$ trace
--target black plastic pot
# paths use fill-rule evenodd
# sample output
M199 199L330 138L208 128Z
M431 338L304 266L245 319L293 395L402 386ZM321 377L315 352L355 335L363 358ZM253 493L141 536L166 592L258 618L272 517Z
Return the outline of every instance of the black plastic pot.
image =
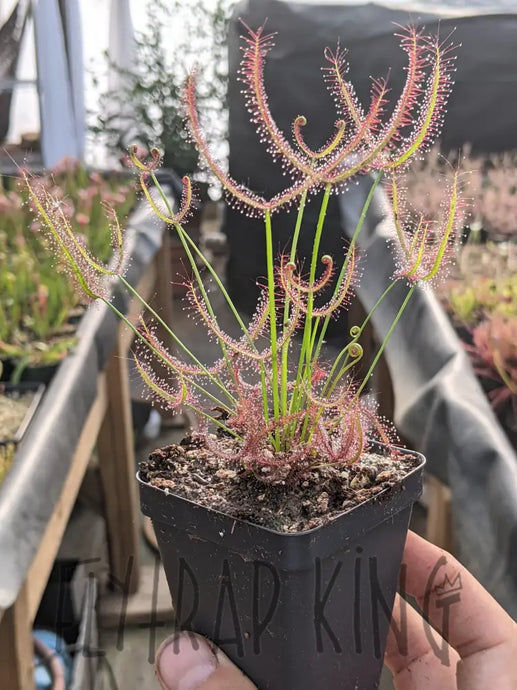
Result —
M0 382L5 382L9 381L14 367L11 359L7 358L8 359L0 359Z
M396 592L401 561L412 505L420 494L424 458L420 455L421 463L405 477L401 487L384 491L375 498L341 515L325 526L297 534L278 533L205 508L139 480L142 512L152 519L175 608L177 628L196 631L210 638L223 649L262 690L315 690L373 690L378 687L390 614Z
M20 380L21 382L42 383L46 385L49 385L57 371L58 368L61 362L56 362L51 364L38 366L28 366L23 369Z
M2 362L2 370L0 382L14 382L15 386L19 383L40 383L48 386L56 373L61 361L55 362L51 364L41 365L21 365L18 360L7 359Z

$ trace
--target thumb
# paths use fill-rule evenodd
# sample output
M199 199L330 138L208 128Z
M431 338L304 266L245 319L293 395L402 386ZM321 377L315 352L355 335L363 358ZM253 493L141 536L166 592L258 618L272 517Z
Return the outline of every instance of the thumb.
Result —
M158 650L156 662L156 676L164 690L256 690L256 688L228 658L228 657L207 639L194 633L186 632L180 632L165 640Z

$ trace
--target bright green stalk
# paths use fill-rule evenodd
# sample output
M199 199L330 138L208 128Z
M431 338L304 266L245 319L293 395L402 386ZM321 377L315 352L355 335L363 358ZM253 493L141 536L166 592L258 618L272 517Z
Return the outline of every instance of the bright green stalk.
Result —
M382 178L383 172L379 171L374 180L364 204L347 252L346 257L337 280L333 296L336 296L347 269L350 258L350 250L354 247L365 220L369 208L373 199L374 193L378 185ZM314 359L318 359L330 320L330 316L326 316L324 320L319 334L318 341L314 355ZM315 328L319 327L319 319L315 323Z
M313 327L312 320L312 313L314 301L314 295L309 292L307 302L307 308L305 316L305 322L296 380L290 405L290 412L294 411L298 408L300 396L302 395L302 387L301 382L304 377L310 379L311 348ZM315 235L313 245L309 278L309 284L313 283L315 279L319 248L327 209L331 191L331 185L327 183L322 201Z
M149 342L122 312L121 312L108 300L101 296L96 297L106 304L145 345L147 347L170 368L170 364L164 356L157 350ZM197 383L189 376L181 374L182 378L199 391L216 405L229 412L232 412L225 404ZM234 431L230 430L219 420L203 412L204 416L234 436L237 436ZM190 407L195 410L196 409L187 403L187 407Z
M119 275L118 278L124 286L133 296L139 300L141 304L164 329L167 333L174 341L193 362L202 369L204 373L221 391L225 393L232 402L235 402L235 399L224 386L215 375L212 374L200 361L195 355L181 340L171 329L166 323L152 307L122 275Z
M329 200L332 188L331 184L327 184L323 197L315 235L313 245L309 278L309 284L315 283L316 272L319 254L319 249ZM312 322L312 312L314 304L314 294L309 291L307 303L307 310L303 342L307 348L304 353L307 365L310 366L311 356L312 334L313 323Z
M269 210L265 213L266 243L267 286L269 299L271 348L272 362L272 392L273 412L275 423L280 419L279 388L277 340L275 286L273 246L271 218ZM278 429L276 429L274 441L276 450L279 450L280 442Z
M288 372L288 357L290 338L282 345L281 381L281 403L282 415L287 415L287 394ZM290 252L290 262L294 262L296 258L296 253L305 207L307 196L307 190L301 196ZM290 302L289 297L286 293L285 299L283 321L283 328L286 329L289 316L289 310Z
M356 393L356 397L360 397L359 396L366 385L377 364L394 329L401 317L416 287L414 284L408 292L404 300L383 341L369 369Z

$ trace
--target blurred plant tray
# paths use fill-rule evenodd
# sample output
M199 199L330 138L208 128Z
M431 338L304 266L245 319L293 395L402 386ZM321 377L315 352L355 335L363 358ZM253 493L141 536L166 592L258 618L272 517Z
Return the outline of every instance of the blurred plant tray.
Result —
M45 385L34 382L23 382L15 384L3 381L0 385L0 393L11 399L15 400L32 393L32 398L27 408L22 420L13 434L9 434L4 438L0 438L0 443L3 444L13 443L17 446L21 441L33 417L45 391ZM3 424L1 417L0 418L0 424Z

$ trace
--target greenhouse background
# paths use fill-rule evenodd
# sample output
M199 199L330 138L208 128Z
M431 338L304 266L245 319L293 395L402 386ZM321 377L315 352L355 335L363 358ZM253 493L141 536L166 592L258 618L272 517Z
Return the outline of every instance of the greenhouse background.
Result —
M426 230L441 225L454 184L468 208L445 255L452 265L441 282L419 285L401 317L409 287L391 253L400 219L387 185L371 186L370 173L327 197L319 185L309 194L296 250L308 294L311 251L323 201L326 216L319 252L334 257L358 247L357 300L330 318L322 347L327 359L349 357L349 340L361 322L358 376L363 376L368 411L396 432L402 444L426 456L422 497L414 475L387 508L375 546L365 546L371 518L358 518L358 538L345 532L325 566L329 581L346 576L352 643L336 656L332 627L340 626L341 607L328 604L322 640L331 667L359 674L328 686L354 690L362 671L370 678L360 690L374 690L383 662L377 648L386 632L405 537L386 530L411 518L410 529L456 557L511 617L517 618L517 11L513 0L386 1L372 4L345 0L0 0L0 650L0 690L107 690L158 687L153 668L160 641L192 620L261 686L268 665L276 671L269 688L315 687L308 670L292 661L306 643L296 615L316 623L309 598L322 587L319 550L306 592L285 618L269 621L269 599L249 604L264 583L273 600L286 582L298 596L296 573L315 546L277 548L273 537L255 545L246 520L236 519L229 530L219 512L212 521L169 512L167 487L155 504L143 476L158 463L157 488L164 479L158 457L183 444L195 455L189 434L206 428L194 418L192 397L155 406L143 383L188 380L175 358L181 350L218 371L217 341L245 352L239 320L249 322L266 284L271 259L256 198L281 195L286 175L265 152L262 139L275 136L242 106L242 38L247 26L276 34L266 50L265 84L272 115L287 140L305 141L316 169L327 145L330 156L361 125L361 110L341 127L321 79L326 46L345 45L357 99L368 110L372 77L388 77L390 103L402 94L407 73L397 27L410 25L457 46L457 69L441 136L425 157L417 159L400 191L408 197L405 220L413 231L411 248L427 249ZM218 181L204 166L185 128L184 77L198 67L198 106L207 148L222 160ZM113 280L92 307L72 279L84 265L87 250L110 268ZM274 208L273 252L286 255L297 212ZM168 346L175 357L161 359L154 380L138 359L138 339ZM258 193L246 214L222 192L226 172ZM342 475L360 491L381 491L382 472L355 469L352 461ZM211 423L224 429L230 414L215 396L207 409ZM452 614L459 596L456 579L446 576L443 587ZM193 179L192 213L179 223L188 189L183 176ZM322 271L324 290L334 289L337 271ZM384 666L379 689L393 690L392 673ZM316 501L325 516L331 502L326 487ZM374 571L381 551L400 559ZM326 669L317 632L317 651L312 666ZM161 150L161 166L145 154L155 145ZM200 294L210 307L191 317ZM249 470L244 467L219 470L225 478ZM115 214L124 230L124 253L120 249ZM63 228L70 252L58 255ZM210 482L196 469L202 495ZM392 498L389 469L382 495ZM277 292L288 284L279 267ZM209 602L217 614L197 614ZM212 325L212 338L201 329L201 321ZM384 591L383 567L393 579ZM361 629L367 646L357 652ZM41 240L51 223L58 231ZM262 639L266 658L256 657ZM154 176L163 190L151 191ZM327 449L336 450L330 432Z

